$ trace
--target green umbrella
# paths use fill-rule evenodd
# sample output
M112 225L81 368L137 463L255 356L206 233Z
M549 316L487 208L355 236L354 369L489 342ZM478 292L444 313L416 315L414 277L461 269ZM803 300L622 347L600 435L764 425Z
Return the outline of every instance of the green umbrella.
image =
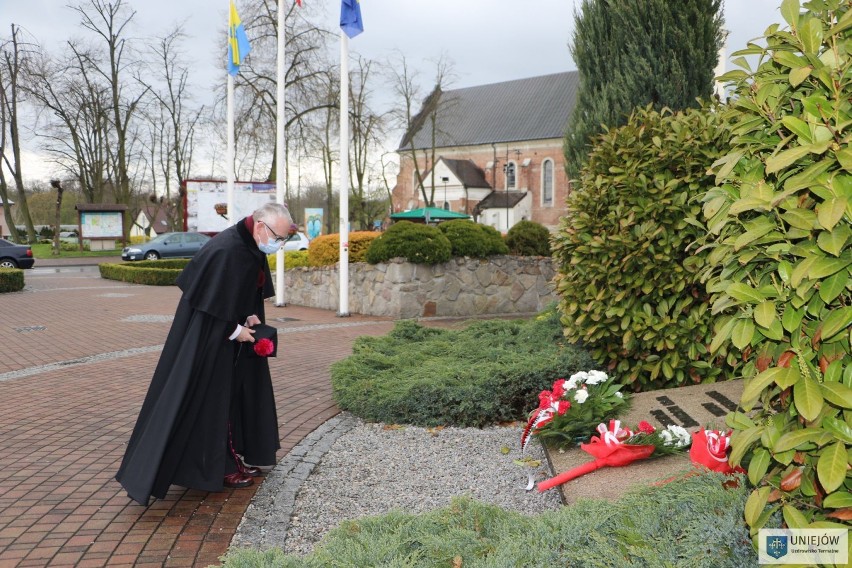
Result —
M450 211L435 207L423 207L403 212L391 214L390 218L394 220L422 220L428 223L433 220L464 219L471 218L467 214Z

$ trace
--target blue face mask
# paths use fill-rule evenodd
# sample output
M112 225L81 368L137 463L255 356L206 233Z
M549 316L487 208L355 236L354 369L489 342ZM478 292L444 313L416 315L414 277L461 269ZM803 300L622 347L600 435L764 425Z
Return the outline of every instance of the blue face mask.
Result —
M277 253L283 243L277 240L272 240L266 243L259 243L258 247L261 252L268 255ZM267 236L272 239L268 229L264 222L264 227L267 231Z

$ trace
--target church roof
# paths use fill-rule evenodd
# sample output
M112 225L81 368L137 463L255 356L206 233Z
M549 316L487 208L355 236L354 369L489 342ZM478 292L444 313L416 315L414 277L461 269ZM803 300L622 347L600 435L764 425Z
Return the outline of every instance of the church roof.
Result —
M498 191L494 190L476 205L476 210L481 211L487 209L513 207L519 203L527 194L527 192L511 191Z
M485 172L471 160L449 159L441 157L439 160L444 162L457 178L463 187L470 188L490 188L491 186L487 181L485 177Z
M561 138L574 107L579 83L579 72L571 71L548 75L433 93L427 98L411 129L403 136L398 150L407 150L412 135L415 148L431 148L431 122L426 118L437 106L436 148L506 142Z

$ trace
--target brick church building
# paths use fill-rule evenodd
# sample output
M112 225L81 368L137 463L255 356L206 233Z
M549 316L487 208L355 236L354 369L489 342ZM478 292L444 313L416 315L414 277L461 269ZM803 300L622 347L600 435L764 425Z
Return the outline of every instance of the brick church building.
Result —
M393 212L399 212L426 206L418 182L412 154L415 154L423 183L435 206L472 215L478 222L493 226L503 232L522 219L535 221L553 230L557 227L570 186L564 167L563 135L575 103L579 79L578 71L562 73L433 93L427 98L411 129L405 133L398 149L400 168L393 194Z

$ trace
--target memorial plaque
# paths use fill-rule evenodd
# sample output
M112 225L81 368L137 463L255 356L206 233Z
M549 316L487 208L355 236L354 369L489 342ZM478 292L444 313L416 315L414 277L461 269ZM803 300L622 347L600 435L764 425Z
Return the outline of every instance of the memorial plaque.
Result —
M703 426L712 429L725 429L725 415L737 408L743 389L742 380L738 380L633 394L631 409L620 418L625 425L633 428L642 420L646 420L658 428L664 428L671 424L682 426L691 433ZM597 498L614 499L620 496L628 489L637 485L650 485L688 472L692 467L687 451L680 455L638 461L626 467L604 468L568 482L549 491L560 491L563 500L567 505L583 498ZM545 450L555 476L594 458L576 447L562 451Z

